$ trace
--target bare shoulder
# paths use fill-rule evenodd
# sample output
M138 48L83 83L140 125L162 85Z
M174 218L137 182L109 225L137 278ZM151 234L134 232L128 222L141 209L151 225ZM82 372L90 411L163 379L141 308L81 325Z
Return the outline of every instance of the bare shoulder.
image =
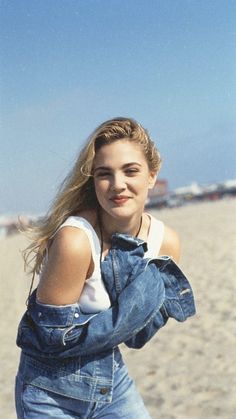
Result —
M180 255L180 242L179 237L176 231L173 229L165 225L164 231L164 235L162 245L160 250L160 254L165 255L167 255L173 258L175 262L179 263Z
M83 257L91 255L91 250L89 241L86 233L81 229L77 227L69 226L64 226L57 232L50 247L49 256L49 260L55 257L72 257L72 259L75 254L78 257L84 256Z
M50 304L61 305L74 303L78 300L83 288L91 263L91 250L89 241L85 232L77 227L65 226L57 232L50 247L48 260L41 276L37 292L37 297L40 302Z

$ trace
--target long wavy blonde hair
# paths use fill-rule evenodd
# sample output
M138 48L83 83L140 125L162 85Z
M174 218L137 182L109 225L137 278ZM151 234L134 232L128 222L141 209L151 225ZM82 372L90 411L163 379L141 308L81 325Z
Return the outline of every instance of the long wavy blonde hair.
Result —
M30 272L34 275L40 273L45 255L51 238L58 228L69 216L78 214L80 212L87 209L95 209L99 206L94 189L93 174L93 165L95 154L103 145L108 144L114 141L125 139L139 144L142 146L150 171L158 172L161 165L161 160L159 152L145 129L133 119L129 118L118 117L107 121L98 126L88 139L85 146L80 153L74 166L61 185L57 194L47 214L43 217L34 222L28 227L24 229L25 234L31 239L31 244L23 251L23 255L26 269L31 267Z

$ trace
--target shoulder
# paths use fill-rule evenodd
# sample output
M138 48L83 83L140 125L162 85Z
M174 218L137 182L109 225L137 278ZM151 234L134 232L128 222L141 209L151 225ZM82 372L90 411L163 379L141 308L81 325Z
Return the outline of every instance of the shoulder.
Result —
M176 231L168 226L164 225L164 231L163 240L160 251L160 254L169 256L173 258L175 262L179 262L180 256L180 242L179 237Z
M79 259L87 257L90 257L91 253L91 249L90 245L89 240L86 233L81 229L76 227L70 226L64 226L56 233L50 246L49 251L49 260L53 257L68 257L72 258L75 256Z
M180 243L178 235L175 230L165 225L162 221L158 219L152 214L147 214L149 219L149 225L148 242L150 250L150 256L153 255L166 255L173 258L178 263L180 256Z
M60 305L69 304L78 301L91 265L91 253L90 244L85 232L81 229L69 226L64 226L56 233L50 247L47 261L40 277L40 280L37 291L37 297L41 303Z
M87 210L89 211L84 211L69 217L66 221L70 219L74 218L73 222L62 225L60 229L56 233L53 238L50 248L53 247L60 251L65 252L77 252L79 249L82 253L86 253L87 251L91 251L91 248L89 240L88 235L84 226L76 222L77 217L83 219L89 223L92 227L96 226L97 218L96 212L92 210Z

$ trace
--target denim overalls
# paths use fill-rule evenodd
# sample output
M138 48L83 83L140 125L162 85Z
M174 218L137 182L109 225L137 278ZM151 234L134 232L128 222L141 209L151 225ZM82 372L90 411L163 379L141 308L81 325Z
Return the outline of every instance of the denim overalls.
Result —
M83 314L78 303L65 306L57 306L41 304L36 301L36 291L33 292L29 300L28 309L23 316L18 329L17 344L22 350L18 374L18 380L25 385L29 384L36 387L38 392L43 389L67 399L88 402L101 406L115 401L114 385L117 389L115 375L117 364L123 365L117 345L124 342L129 346L135 348L140 348L172 317L179 321L183 321L195 313L194 299L190 285L186 277L176 264L169 258L143 259L146 243L136 238L122 234L115 234L112 241L112 245L108 255L101 264L101 269L104 282L110 296L112 305L109 309L95 314ZM139 418L149 415L141 415L141 409ZM126 415L122 417L135 417Z

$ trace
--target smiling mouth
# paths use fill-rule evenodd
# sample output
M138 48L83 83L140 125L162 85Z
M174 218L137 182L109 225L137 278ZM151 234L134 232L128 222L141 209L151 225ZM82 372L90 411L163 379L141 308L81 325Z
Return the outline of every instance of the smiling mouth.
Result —
M121 204L127 202L129 199L129 197L125 196L116 196L110 199L113 202L117 204Z

